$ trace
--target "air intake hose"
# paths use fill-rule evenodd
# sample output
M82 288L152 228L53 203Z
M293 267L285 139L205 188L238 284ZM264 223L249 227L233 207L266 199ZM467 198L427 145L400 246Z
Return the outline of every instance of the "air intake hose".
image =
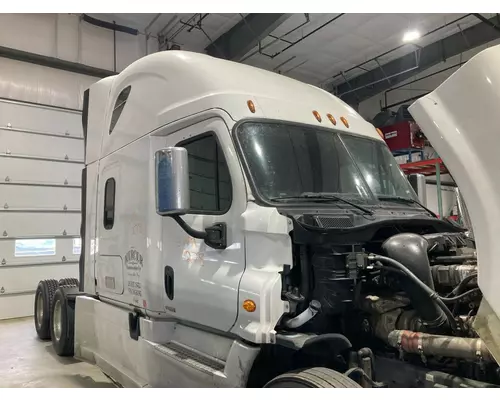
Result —
M404 265L421 283L407 275L401 275L400 280L401 287L406 293L410 299L412 304L430 331L442 329L450 319L442 306L448 310L444 304L440 305L436 299L434 288L429 260L427 254L428 243L426 239L419 235L411 233L403 233L392 236L382 244L382 249L388 257Z

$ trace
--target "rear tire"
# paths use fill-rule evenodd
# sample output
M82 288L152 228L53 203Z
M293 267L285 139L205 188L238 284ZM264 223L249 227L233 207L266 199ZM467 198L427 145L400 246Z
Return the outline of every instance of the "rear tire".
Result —
M346 376L336 371L327 368L315 367L291 372L280 375L269 382L263 387L267 388L361 388L361 386Z
M77 287L79 286L79 283L78 279L74 278L64 278L59 280L59 286L72 285L73 285Z
M47 340L51 338L50 327L50 315L52 308L54 295L58 287L58 282L53 279L49 279L40 281L36 290L34 306L34 319L36 331L39 338L43 340Z
M73 300L69 300L64 291L64 287L60 287L56 292L54 296L51 317L51 321L50 325L52 342L55 352L60 356L74 356L74 321L75 303ZM67 285L66 288L74 286Z

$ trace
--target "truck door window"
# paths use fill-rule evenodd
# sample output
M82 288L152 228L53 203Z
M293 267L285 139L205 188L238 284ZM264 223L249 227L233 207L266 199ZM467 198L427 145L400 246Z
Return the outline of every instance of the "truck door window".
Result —
M177 146L184 147L188 153L190 192L190 207L192 213L217 214L223 214L229 209L232 198L232 187L228 167L222 150L214 134L208 133L186 141L180 142Z
M105 186L104 201L104 215L103 219L104 229L108 230L112 229L114 224L115 210L115 188L116 184L114 178L109 178L106 182Z
M122 90L116 100L113 111L109 130L109 134L111 134L124 108L128 98L131 90L131 86L128 86Z

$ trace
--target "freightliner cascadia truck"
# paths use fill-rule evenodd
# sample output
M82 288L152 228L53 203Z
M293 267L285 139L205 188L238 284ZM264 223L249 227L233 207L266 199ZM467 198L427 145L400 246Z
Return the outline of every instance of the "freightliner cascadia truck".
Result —
M472 219L474 236L455 224L439 218L422 204L377 130L346 103L319 88L257 68L184 51L161 52L139 59L119 74L94 83L84 96L85 167L82 174L82 248L79 279L40 281L35 298L35 326L40 339L51 339L57 354L91 362L123 387L493 387L499 384L499 355L500 272L496 265L500 194L498 146L500 68L500 47L494 47L474 57L440 87L411 106L409 110L437 150L461 189Z

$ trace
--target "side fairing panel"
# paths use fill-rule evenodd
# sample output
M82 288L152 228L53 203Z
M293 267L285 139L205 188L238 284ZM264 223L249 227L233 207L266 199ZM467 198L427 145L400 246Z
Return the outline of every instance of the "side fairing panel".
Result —
M101 155L101 146L103 137L103 133L107 133L105 121L106 121L106 111L108 107L110 90L113 82L116 77L109 77L99 81L91 86L88 101L87 127L85 157L85 163L89 164L98 160Z
M482 325L489 331L500 315L500 293L497 288L500 283L499 252L498 239L500 235L500 158L498 154L500 146L500 138L498 131L500 124L500 46L495 46L478 54L468 62L433 92L415 102L409 110L447 166L461 190L469 211L477 246L479 270L479 285L484 295L482 309L489 308L491 312ZM494 346L500 349L500 335L496 332L496 338L486 341L491 351L499 360L500 351L495 351ZM478 327L480 335L486 340L484 328Z
M98 174L98 163L96 162L86 166L85 211L85 232L84 249L82 249L82 254L84 254L84 272L83 276L84 280L84 291L89 294L95 294L95 274L94 272L96 244L96 210Z

